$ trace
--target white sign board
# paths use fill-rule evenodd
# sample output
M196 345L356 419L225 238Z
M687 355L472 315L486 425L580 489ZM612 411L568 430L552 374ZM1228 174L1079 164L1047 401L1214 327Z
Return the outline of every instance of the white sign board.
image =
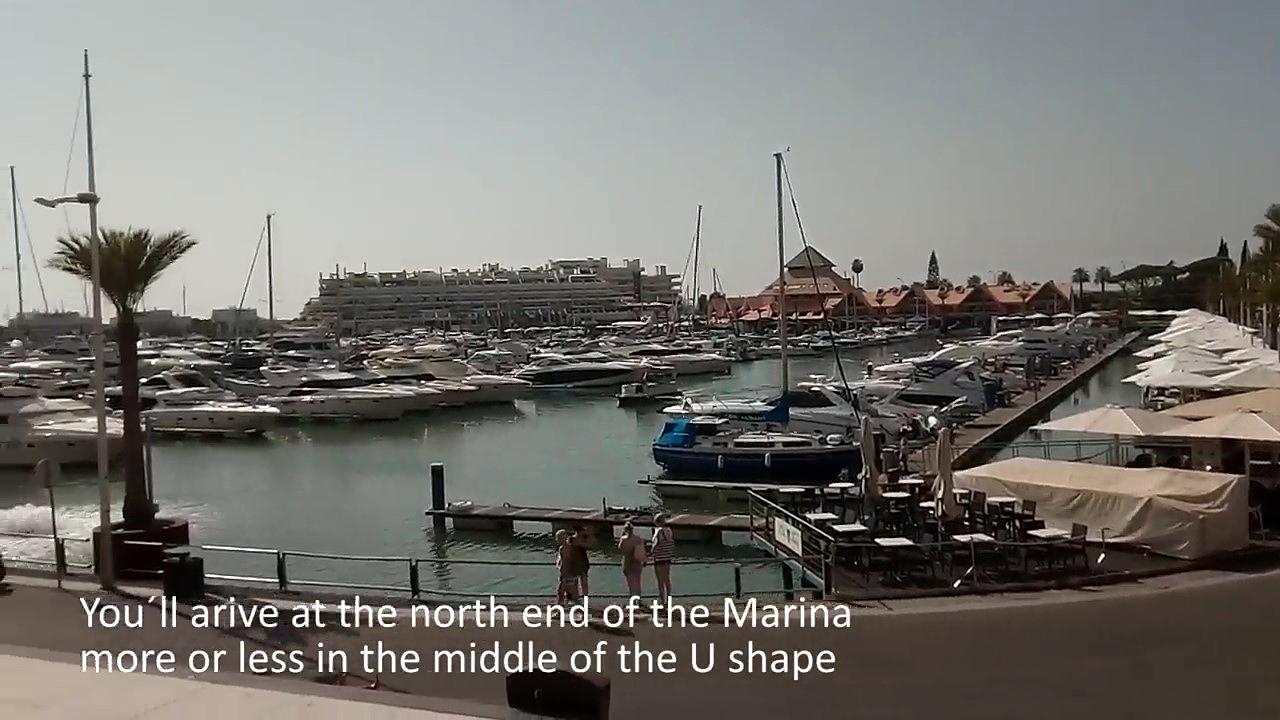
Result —
M774 536L777 542L783 546L791 550L798 556L803 556L801 530L782 519L774 517Z

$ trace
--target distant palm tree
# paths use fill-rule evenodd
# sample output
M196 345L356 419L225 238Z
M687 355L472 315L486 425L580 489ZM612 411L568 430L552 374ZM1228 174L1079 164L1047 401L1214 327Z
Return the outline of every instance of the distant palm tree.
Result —
M1253 226L1253 235L1261 241L1260 245L1249 259L1249 288L1263 304L1263 323L1264 337L1275 346L1272 338L1277 324L1274 316L1276 308L1280 305L1280 202L1269 206L1264 214L1265 221Z
M137 347L139 331L134 316L146 292L167 268L196 246L196 240L180 230L156 236L149 229L102 229L100 251L100 276L102 291L115 307L117 320L116 342L119 359L119 380L122 386L122 401L124 432L125 497L123 511L126 526L135 528L148 527L154 516L154 509L146 487L143 463L143 441L140 413ZM92 239L87 234L58 238L58 248L48 263L49 267L88 280L92 278Z
M864 268L864 263L859 257L853 260L851 267L851 272L854 277L854 283L855 287L860 287L860 275Z
M966 284L972 287L977 287L983 283L981 276L976 274L973 274L968 277Z
M1111 281L1112 275L1110 268L1104 265L1096 268L1093 275L1093 280L1099 285L1101 293L1105 295L1107 283Z
M1091 282L1091 277L1089 272L1083 267L1078 267L1072 270L1071 282L1077 285L1080 295L1083 296L1085 284Z
M1006 270L1001 270L997 275L996 284L1001 285L1011 285L1015 283L1012 273Z

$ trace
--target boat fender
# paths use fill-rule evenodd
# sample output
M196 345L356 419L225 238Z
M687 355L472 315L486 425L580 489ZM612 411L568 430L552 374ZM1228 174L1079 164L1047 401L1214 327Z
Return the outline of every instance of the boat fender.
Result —
M764 464L766 468L771 468L772 453L766 453L764 457Z
M719 470L723 470L725 465L724 460L724 455L717 455L717 467Z

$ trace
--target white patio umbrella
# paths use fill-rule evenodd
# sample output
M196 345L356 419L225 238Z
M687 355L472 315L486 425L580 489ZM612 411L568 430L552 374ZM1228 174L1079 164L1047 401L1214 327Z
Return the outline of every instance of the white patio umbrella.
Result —
M1251 346L1228 352L1223 355L1223 359L1232 362L1244 362L1255 361L1274 362L1280 359L1276 351L1259 346Z
M1255 412L1234 412L1186 424L1161 433L1164 436L1182 438L1228 439L1253 442L1280 443L1280 415Z
M1132 353L1134 357L1149 359L1160 357L1166 355L1174 349L1174 346L1163 343L1156 344Z
M1160 414L1192 420L1197 420L1215 417L1237 412L1256 412L1280 415L1280 388L1269 388L1254 391L1186 403L1161 412Z
M1280 369L1263 365L1249 365L1216 377L1214 379L1217 387L1225 389L1253 389L1280 388Z
M1186 371L1172 371L1152 374L1144 372L1125 378L1122 382L1137 384L1141 387L1181 388L1186 389L1203 389L1215 387L1215 382L1214 378Z
M1153 373L1180 371L1208 374L1227 372L1235 368L1232 364L1206 351L1187 349L1180 349L1165 356L1137 364L1139 369Z
M1035 425L1032 429L1040 430L1074 432L1118 436L1133 436L1140 437L1160 434L1166 431L1187 424L1182 419L1147 410L1110 405L1101 407Z

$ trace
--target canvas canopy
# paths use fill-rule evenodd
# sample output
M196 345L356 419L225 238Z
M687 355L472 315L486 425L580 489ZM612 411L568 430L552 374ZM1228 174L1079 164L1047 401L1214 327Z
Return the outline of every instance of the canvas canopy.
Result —
M1090 541L1100 540L1102 528L1107 528L1106 540L1149 547L1155 553L1191 560L1244 547L1249 543L1247 483L1241 476L1164 468L1128 468L1032 458L1010 458L955 473L955 487L986 492L987 496L1010 496L1037 502L1036 512L1049 526L1069 529L1072 522L1088 525Z

